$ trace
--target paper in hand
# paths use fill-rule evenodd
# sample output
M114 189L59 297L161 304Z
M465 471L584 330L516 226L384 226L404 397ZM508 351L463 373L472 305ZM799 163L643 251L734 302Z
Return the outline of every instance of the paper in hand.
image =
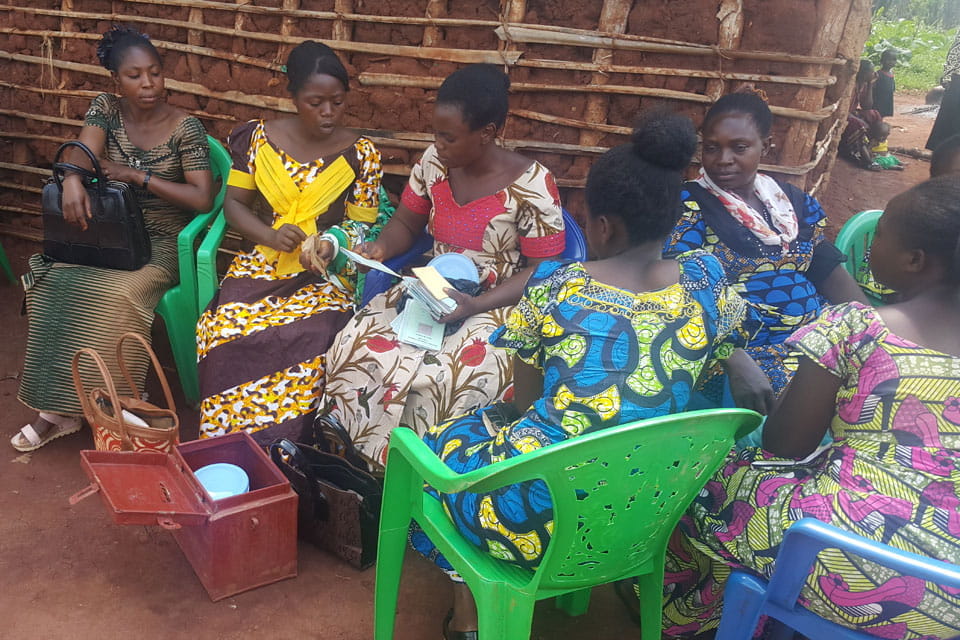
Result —
M390 275L397 278L402 278L402 276L379 261L369 259L357 253L341 247L339 251L348 257L349 259L358 264Z

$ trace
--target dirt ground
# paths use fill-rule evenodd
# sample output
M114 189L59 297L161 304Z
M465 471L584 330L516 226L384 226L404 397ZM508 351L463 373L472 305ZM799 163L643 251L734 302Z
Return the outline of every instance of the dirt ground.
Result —
M58 440L32 455L19 455L4 443L0 443L0 629L0 638L96 639L128 636L142 638L287 638L360 639L372 636L373 569L361 573L309 545L299 545L299 577L211 603L170 534L156 527L114 526L98 496L71 507L67 498L88 484L78 462L78 451L93 447L89 430ZM928 162L904 157L909 167L903 172L871 173L838 161L827 191L819 195L835 230L855 211L882 207L890 197L927 177ZM439 624L450 603L445 578L429 563L411 554L407 559L401 591L396 637L401 640L441 637ZM21 289L4 282L0 286L0 408L3 417L0 436L8 440L32 415L16 401L16 393L28 322L20 315ZM533 638L590 638L598 640L635 636L638 632L627 617L609 586L595 590L589 613L573 620L553 608L550 601L541 602L536 612ZM922 148L933 119L919 115L897 115L889 120L893 127L891 146ZM36 244L6 237L2 240L16 272L24 272L27 256L38 249ZM187 409L181 411L182 441L196 438L197 413ZM156 325L154 341L164 363L172 363L162 328ZM897 112L921 105L921 98L898 95ZM175 370L168 370L176 388Z

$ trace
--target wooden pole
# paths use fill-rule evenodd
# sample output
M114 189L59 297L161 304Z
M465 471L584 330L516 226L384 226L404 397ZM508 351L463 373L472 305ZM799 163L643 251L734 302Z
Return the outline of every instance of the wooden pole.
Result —
M422 46L427 47L433 47L438 45L443 39L443 32L441 27L436 24L429 24L423 29ZM425 12L426 18L431 19L445 17L448 11L447 0L427 0Z
M739 49L741 41L744 20L742 0L722 0L717 15L719 23L717 44L720 49ZM715 101L724 94L724 83L722 79L708 81L706 93ZM717 56L717 64L721 72L724 60L723 56Z
M633 4L632 0L604 0L598 23L598 31L622 34L626 28L628 17ZM584 121L591 123L606 123L610 95L592 92L588 96L584 112ZM589 146L597 144L604 134L593 130L585 129L580 132L579 141L581 145ZM611 64L614 50L598 48L593 53L592 60L595 65ZM603 73L594 73L590 85L594 87L607 84L610 75Z
M745 59L804 64L832 65L845 63L843 59L829 57L786 54L772 52L733 50L686 44L678 45L602 35L597 35L593 32L569 29L545 29L535 25L509 25L498 27L494 32L502 39L508 38L516 42L563 45L596 48L621 49L625 50L700 56L709 55L721 55L734 59Z
M816 7L817 14L816 29L811 49L813 54L828 56L836 56L851 5L850 0L817 0ZM790 164L797 164L809 158L817 137L817 125L808 121L795 121L791 122L783 140L783 146L779 155L780 162ZM824 104L825 90L821 88L803 87L797 90L792 102L797 108L807 111L815 109ZM818 68L812 65L804 65L800 74L811 76L817 74ZM797 180L798 186L804 187L809 186L802 180Z
M712 102L709 97L699 94L665 89L618 85L549 85L530 83L511 83L511 91L551 92L595 92L654 97L708 104ZM406 76L398 74L363 72L358 78L361 85L370 86L379 86L437 88L443 80L438 78ZM788 107L771 106L771 111L776 115L803 120L818 122L827 118L836 110L837 104L831 104L812 112L808 112Z
M352 40L353 32L353 24L342 17L345 14L350 14L353 10L353 0L335 0L334 5L335 13L339 16L333 21L332 38L335 40L343 40L348 41Z
M335 50L353 53L365 53L464 63L514 64L519 57L519 53L443 48L427 48L413 46L330 40L312 38L327 45ZM192 28L208 33L212 33L237 38L296 45L308 38L295 37L248 31L239 33L232 29L202 24L193 25L185 21L133 15L92 13L88 12L70 12L19 6L0 6L0 11L16 11L34 15L58 16L69 15L77 19L101 21L121 21L168 26L186 30Z

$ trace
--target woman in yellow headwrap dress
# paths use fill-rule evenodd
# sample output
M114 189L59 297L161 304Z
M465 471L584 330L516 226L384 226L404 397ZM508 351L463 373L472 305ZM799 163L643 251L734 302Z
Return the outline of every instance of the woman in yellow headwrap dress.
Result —
M352 315L355 272L351 263L338 253L340 247L349 248L375 236L383 220L377 221L381 172L380 155L370 140L338 125L344 110L349 78L341 62L327 46L307 40L292 51L287 66L289 88L298 115L278 120L248 122L231 133L229 144L234 160L224 207L229 224L257 246L233 260L218 294L198 322L198 349L201 395L201 438L246 430L264 445L279 437L299 438L311 426L324 378L324 354L335 336ZM269 225L254 214L259 200L273 213Z

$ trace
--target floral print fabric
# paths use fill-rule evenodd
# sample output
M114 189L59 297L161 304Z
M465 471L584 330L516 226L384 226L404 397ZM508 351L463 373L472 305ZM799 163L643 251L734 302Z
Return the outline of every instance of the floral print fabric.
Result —
M445 337L439 352L430 352L399 342L390 325L397 316L396 306L403 293L400 285L374 298L367 307L361 309L339 335L327 355L328 377L325 392L325 410L335 415L347 429L360 451L377 462L384 463L389 433L396 426L406 426L422 434L435 424L497 401L511 388L512 364L507 354L491 349L487 339L496 328L505 322L510 308L497 309L468 318L458 331ZM483 290L493 287L520 270L523 256L540 257L558 254L563 249L564 231L559 195L552 175L540 163L534 163L514 182L498 192L461 205L454 200L445 168L437 158L435 148L429 147L415 167L401 201L412 210L429 216L428 228L434 237L433 255L458 251L472 260L479 270Z
M813 462L802 466L784 459L784 466L753 466L757 460L777 461L768 453L754 448L732 455L726 466L711 480L680 523L668 550L663 633L670 635L691 635L717 627L725 581L732 569L745 569L769 578L785 529L802 517L812 517L893 547L954 563L960 555L960 358L918 346L891 333L875 310L855 303L829 308L819 320L799 330L789 342L806 357L842 380L830 429L836 443ZM916 579L904 577L835 550L822 551L800 595L810 610L827 619L888 639L947 638L960 634L960 591L939 589Z
M521 418L502 425L486 408L430 428L423 439L450 468L462 473L591 432L624 423L684 411L696 378L708 363L725 357L749 339L745 302L728 288L720 262L703 251L681 257L679 284L638 295L594 280L582 263L543 263L530 279L523 298L491 338L492 343L544 372L544 393ZM496 557L530 568L538 565L553 528L551 499L544 483L537 481L500 489L490 494L465 493L439 496L467 539ZM411 538L414 546L448 572L453 571L421 532L414 532Z

